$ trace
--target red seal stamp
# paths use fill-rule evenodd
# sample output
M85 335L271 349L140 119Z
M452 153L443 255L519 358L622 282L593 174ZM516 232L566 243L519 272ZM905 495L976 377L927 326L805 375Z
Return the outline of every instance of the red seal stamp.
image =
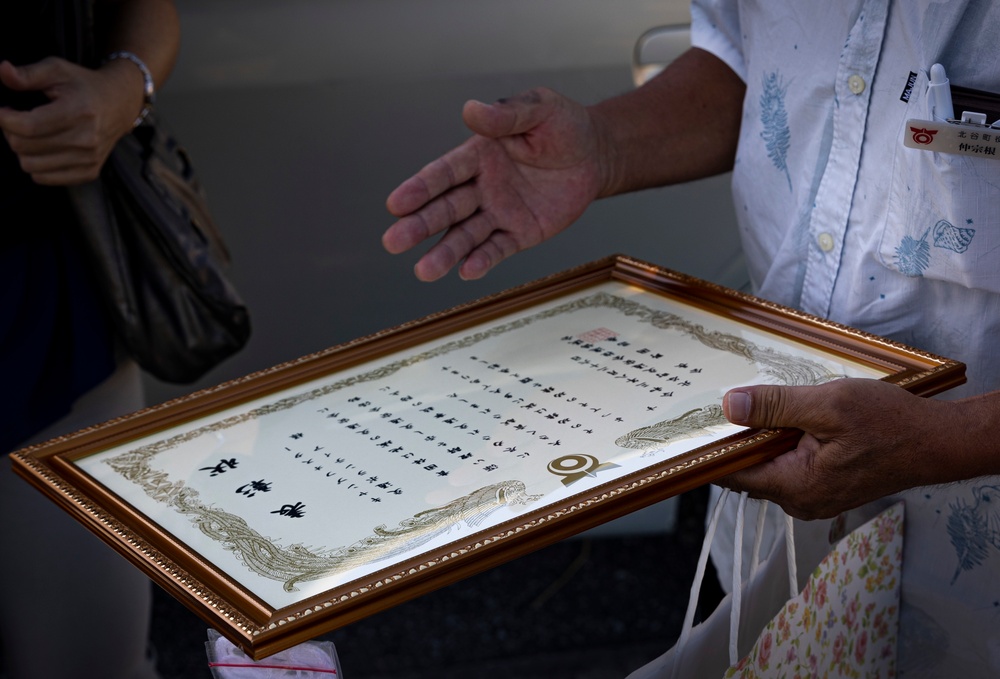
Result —
M931 144L938 130L932 130L925 128L910 127L910 131L912 132L912 139L915 144L926 145Z

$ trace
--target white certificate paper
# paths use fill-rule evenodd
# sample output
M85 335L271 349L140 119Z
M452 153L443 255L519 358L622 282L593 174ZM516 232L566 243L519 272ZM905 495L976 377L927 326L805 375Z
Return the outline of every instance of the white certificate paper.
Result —
M76 465L274 609L290 606L430 550L453 544L539 508L589 494L628 475L741 431L721 416L721 396L734 386L762 383L812 385L843 377L882 378L891 371L844 358L613 279L564 297L333 374L74 461Z

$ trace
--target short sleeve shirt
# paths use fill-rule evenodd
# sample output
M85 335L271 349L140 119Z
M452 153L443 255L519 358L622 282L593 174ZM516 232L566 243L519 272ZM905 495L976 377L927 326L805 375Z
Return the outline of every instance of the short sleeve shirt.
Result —
M969 384L955 396L1000 389L1000 354L992 340L1000 335L1000 157L945 154L903 147L909 119L927 119L931 116L927 87L931 64L942 63L952 84L1000 94L1000 5L990 0L797 2L695 2L693 43L718 55L745 80L747 87L732 189L752 284L761 296L965 362L969 367ZM983 133L996 146L999 130Z
M695 0L692 9L692 43L719 56L747 85L733 177L734 204L754 291L760 296L967 363L968 383L948 394L948 398L1000 390L1000 158L938 153L903 146L911 119L931 119L928 85L931 65L942 63L952 84L1000 94L1000 3L984 0L846 0L835 2L787 2L755 0ZM995 676L1000 672L1000 511L1000 477L986 477L942 488L921 488L905 492L907 529L903 573L904 612L900 631L900 677ZM1000 129L984 131L992 145Z

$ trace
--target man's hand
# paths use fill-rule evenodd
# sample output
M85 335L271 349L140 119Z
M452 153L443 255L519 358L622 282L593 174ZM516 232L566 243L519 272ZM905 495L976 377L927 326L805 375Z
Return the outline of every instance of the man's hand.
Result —
M69 185L82 183L95 179L115 143L129 131L142 106L142 81L138 68L127 62L112 62L99 70L86 69L53 56L33 64L15 66L8 62L0 62L0 84L14 91L40 91L50 101L27 112L0 107L0 127L10 147L18 157L22 168L37 183L45 185Z
M726 394L723 405L726 416L733 423L756 428L795 428L804 432L795 450L718 480L721 485L778 503L788 514L801 519L827 518L875 499L912 487L969 478L989 471L969 466L962 458L963 441L977 440L990 425L983 409L986 401L952 402L917 397L895 385L872 379L844 379L813 387L755 386L735 389Z
M598 132L586 108L547 89L535 89L491 105L470 100L463 109L464 122L477 135L427 166L395 189L387 199L388 211L400 219L383 234L383 246L393 254L403 253L436 234L444 235L416 264L415 273L420 280L435 281L461 262L459 274L464 280L478 279L504 259L556 235L578 218L598 195L603 184Z
M387 201L388 211L400 219L383 234L383 246L391 253L401 253L440 233L442 238L418 261L414 271L420 280L434 281L460 263L459 274L464 279L478 279L504 259L554 236L575 221L596 198L702 178L732 168L746 86L730 67L710 53L693 47L644 86L586 108L542 87L492 105L469 101L462 112L465 123L477 136L433 162L393 191Z

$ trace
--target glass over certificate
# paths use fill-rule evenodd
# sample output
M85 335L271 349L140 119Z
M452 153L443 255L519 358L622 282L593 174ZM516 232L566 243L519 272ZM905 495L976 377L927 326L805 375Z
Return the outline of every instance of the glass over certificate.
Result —
M964 366L623 257L615 257L226 385L92 431L18 454L20 469L66 506L248 653L260 657L788 449L793 432L748 430L728 423L722 415L722 396L732 387L751 384L816 385L844 377L887 379L926 396L962 381Z

